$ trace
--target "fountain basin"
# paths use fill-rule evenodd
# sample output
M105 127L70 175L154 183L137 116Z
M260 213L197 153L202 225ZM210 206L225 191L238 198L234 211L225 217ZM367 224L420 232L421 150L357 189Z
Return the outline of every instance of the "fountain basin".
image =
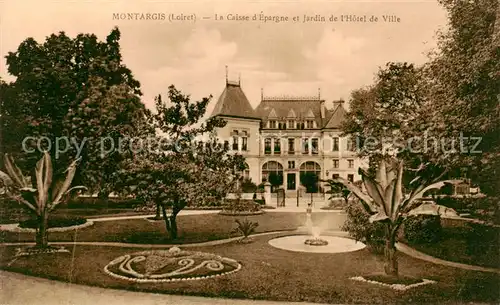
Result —
M272 246L280 249L298 252L323 253L340 253L351 252L363 249L367 245L349 238L333 236L321 236L320 239L326 241L327 245L310 245L306 244L306 240L312 240L311 235L291 235L293 236L288 236L271 239L268 243Z

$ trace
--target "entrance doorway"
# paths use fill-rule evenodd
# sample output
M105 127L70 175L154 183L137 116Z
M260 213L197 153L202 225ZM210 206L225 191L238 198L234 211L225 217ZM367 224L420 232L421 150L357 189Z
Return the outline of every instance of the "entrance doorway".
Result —
M295 190L296 188L296 173L288 173L287 176L287 190Z

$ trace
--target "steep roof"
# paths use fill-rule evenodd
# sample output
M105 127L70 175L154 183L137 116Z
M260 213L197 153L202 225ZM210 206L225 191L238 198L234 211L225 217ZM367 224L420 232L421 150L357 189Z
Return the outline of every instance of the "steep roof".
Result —
M258 117L244 93L241 88L239 83L233 83L227 82L224 90L219 98L211 115L212 117L217 116L224 116L244 118L254 119L258 119Z
M311 100L303 99L298 100L296 99L292 100L282 99L263 99L255 111L260 118L264 120L267 120L273 110L278 118L288 118L291 110L297 118L313 118L312 115L318 126L322 126L321 111L321 100Z
M338 103L336 108L334 109L332 114L327 123L324 127L326 129L336 129L341 127L341 124L345 117L346 113L346 111L342 105L342 103Z

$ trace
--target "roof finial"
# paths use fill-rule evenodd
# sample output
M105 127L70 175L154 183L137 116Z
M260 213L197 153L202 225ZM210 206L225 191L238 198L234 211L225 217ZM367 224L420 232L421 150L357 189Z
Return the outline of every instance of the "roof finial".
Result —
M226 82L226 86L228 83L228 67L226 64L225 69L225 74L226 72L225 76Z
M321 88L318 88L318 99L321 99Z
M238 84L239 85L241 85L241 73L239 73Z
M264 92L262 86L261 88L261 101L265 100L264 99Z

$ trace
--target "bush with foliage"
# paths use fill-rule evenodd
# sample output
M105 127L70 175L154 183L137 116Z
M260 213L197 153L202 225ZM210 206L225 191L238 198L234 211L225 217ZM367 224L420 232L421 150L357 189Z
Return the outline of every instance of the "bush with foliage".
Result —
M491 226L477 223L468 223L468 229L465 234L465 236L467 243L467 254L473 256L479 253L489 252L492 250L489 248L495 248L497 252L497 255L500 255L500 250L498 247L498 242L500 239L500 227Z
M244 179L241 184L241 189L242 193L255 193L257 190L257 185L254 183L253 183L251 179Z
M439 215L414 215L416 216L411 216L405 219L403 226L404 226L404 230L403 230L405 238L409 243L434 243L440 241L442 237L442 231L441 220Z
M223 211L222 209L221 214L254 214L261 213L261 206L257 203L252 200L233 200L228 203L228 204L224 206Z
M500 224L500 198L494 197L450 197L440 197L435 200L440 205L448 207L454 209L458 212L463 213L468 213L474 218L495 223L496 224Z
M348 232L349 236L353 238L357 241L360 241L364 243L369 247L371 251L377 254L383 254L385 242L384 233L384 225L378 222L370 223L369 219L370 215L366 212L358 202L356 202L360 199L356 199L344 206L345 211L347 214L347 218L341 230Z
M48 221L48 228L64 227L68 227L80 225L87 223L87 219L79 217L68 217L66 218L56 217L54 218L49 218ZM19 227L24 228L36 229L38 225L38 223L37 219L32 218L25 221L23 221L19 223Z
M258 222L252 222L246 218L242 221L238 219L234 221L237 223L237 227L230 233L234 234L238 234L243 236L242 240L246 240L251 234L255 233L256 228L259 226Z

